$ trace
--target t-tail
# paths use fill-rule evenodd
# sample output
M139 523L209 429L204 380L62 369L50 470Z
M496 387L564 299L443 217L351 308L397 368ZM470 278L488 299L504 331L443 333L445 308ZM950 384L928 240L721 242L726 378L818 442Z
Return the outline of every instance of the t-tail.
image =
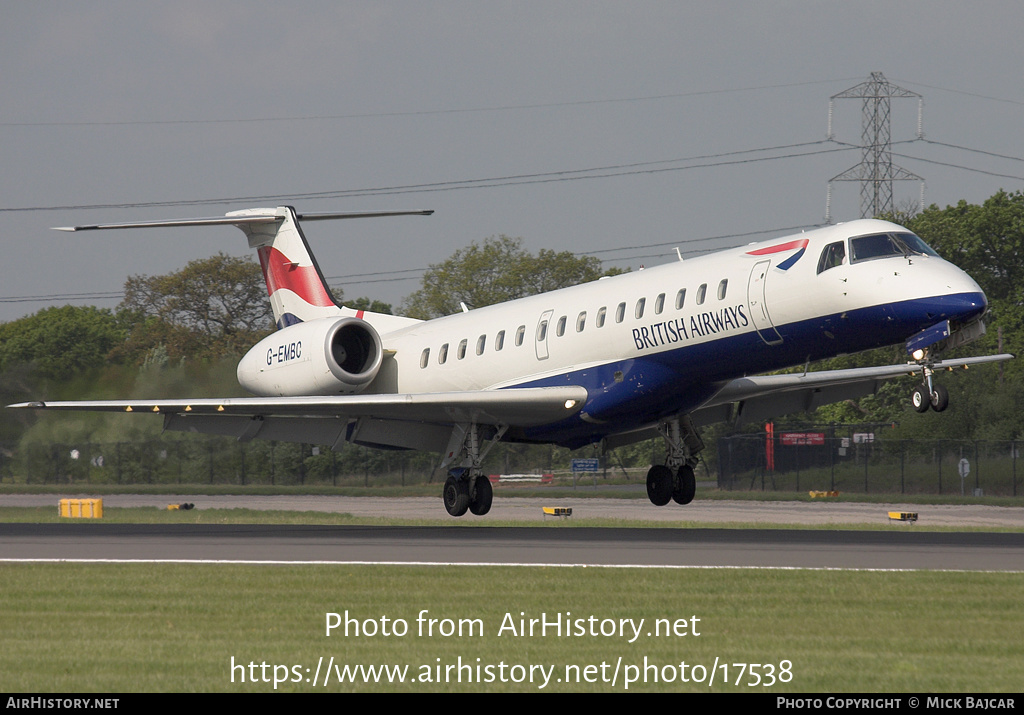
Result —
M220 217L61 227L56 230L70 231L133 228L217 225L235 225L246 234L250 247L256 249L266 283L274 317L278 329L324 317L351 316L365 319L386 331L416 321L346 308L335 300L310 250L300 226L300 221L309 221L413 215L431 215L433 211L410 211L343 213L298 213L290 205L274 208L255 208L232 212Z

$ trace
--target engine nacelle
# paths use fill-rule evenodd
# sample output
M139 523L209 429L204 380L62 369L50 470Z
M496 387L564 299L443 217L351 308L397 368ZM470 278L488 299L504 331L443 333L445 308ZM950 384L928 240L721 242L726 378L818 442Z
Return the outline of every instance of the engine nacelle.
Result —
M331 317L298 323L278 331L256 344L238 363L237 375L240 385L254 394L262 396L292 396L349 394L361 392L376 377L383 359L382 343L376 330L364 320L352 317L340 318Z

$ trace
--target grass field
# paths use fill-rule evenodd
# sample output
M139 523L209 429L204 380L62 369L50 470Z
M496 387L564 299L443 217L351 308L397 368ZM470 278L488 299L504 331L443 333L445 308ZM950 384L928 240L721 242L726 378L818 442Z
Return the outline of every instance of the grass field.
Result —
M1024 678L1024 573L797 571L769 570L284 565L0 563L0 692L142 692L403 691L616 692L629 691L804 693L1019 692ZM233 509L174 512L151 508L105 509L105 523L369 523L344 514L273 512ZM524 636L505 627L542 616L580 621L581 635L554 631ZM57 522L56 507L2 507L0 522ZM347 613L363 628L376 628L374 635L326 631L327 613ZM436 619L433 634L419 633L418 615ZM382 635L384 617L392 630L404 623L408 632ZM400 669L373 675L364 669L382 666ZM653 635L656 627L679 629L672 635ZM443 634L463 620L463 634ZM645 619L635 639L629 623ZM573 528L557 521L546 528Z
M628 689L706 692L1019 692L1024 678L1024 599L1024 574L965 573L470 567L0 564L0 633L0 692L263 691L298 691L624 691L626 677L639 678ZM336 670L325 687L323 681L331 656L335 665L407 666L405 683L339 683ZM585 635L499 633L508 613L518 629L521 612L528 618L582 618ZM346 613L363 627L374 626L377 635L344 635L342 625L326 636L326 613ZM645 621L633 643L633 629L618 636L618 618ZM676 635L651 635L657 618L678 628ZM418 634L417 615L436 621L434 635ZM381 635L383 617L394 631L408 626L406 635ZM441 635L446 620L452 630L465 618L462 635ZM308 682L323 657L318 685ZM596 628L616 635L590 634L592 615ZM739 663L763 664L741 674Z

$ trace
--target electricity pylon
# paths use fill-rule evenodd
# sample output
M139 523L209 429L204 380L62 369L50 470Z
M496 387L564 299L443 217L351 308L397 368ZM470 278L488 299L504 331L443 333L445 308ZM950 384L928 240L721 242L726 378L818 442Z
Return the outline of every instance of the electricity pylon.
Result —
M859 98L863 100L862 111L862 158L860 163L829 180L825 222L832 223L830 214L832 181L860 181L861 207L861 217L865 218L893 212L893 181L915 180L921 182L921 203L923 209L924 179L911 172L893 164L891 153L891 133L890 100L894 98L918 97L918 115L917 138L922 138L922 119L923 99L921 95L889 83L881 72L872 72L869 80L832 96L829 105L828 140L834 140L832 125L833 104L836 99Z

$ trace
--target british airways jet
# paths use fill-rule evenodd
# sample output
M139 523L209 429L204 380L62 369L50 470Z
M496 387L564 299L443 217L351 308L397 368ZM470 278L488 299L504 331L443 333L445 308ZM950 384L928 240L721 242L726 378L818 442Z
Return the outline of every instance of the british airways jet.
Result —
M489 449L499 441L552 443L574 449L595 444L606 450L660 435L666 447L666 460L648 471L646 492L654 505L690 503L695 493L694 467L704 446L697 428L719 420L753 421L870 394L886 379L909 374L921 376L911 399L916 410L944 410L949 394L933 377L938 370L1011 359L1008 354L943 361L942 353L983 335L986 298L976 282L904 227L880 220L860 220L690 259L426 321L349 309L334 301L299 225L303 221L433 213L429 211L358 214L305 213L284 207L235 211L222 217L68 227L61 231L231 224L243 230L259 257L278 330L254 346L237 365L238 382L257 397L239 398L21 403L13 407L58 410L95 410L162 414L165 429L326 445L338 449L343 443L436 451L448 473L442 499L449 515L486 514L492 505L492 486L480 467ZM905 342L910 360L898 365L777 375L760 374L829 357Z

